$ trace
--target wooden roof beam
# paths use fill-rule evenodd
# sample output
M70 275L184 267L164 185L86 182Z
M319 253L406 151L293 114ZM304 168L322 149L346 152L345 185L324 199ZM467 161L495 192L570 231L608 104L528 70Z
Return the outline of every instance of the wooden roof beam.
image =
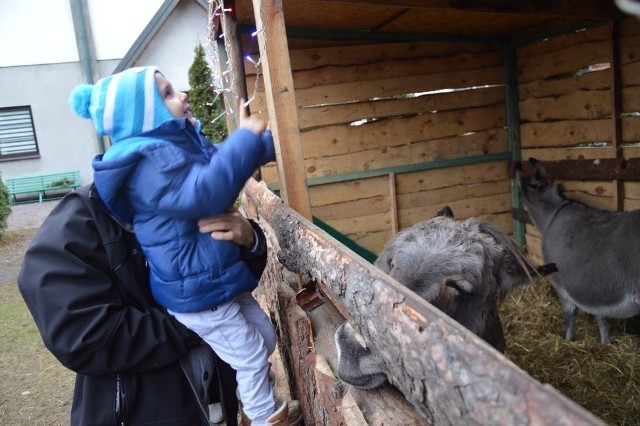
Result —
M517 1L509 0L478 0L472 1L450 0L400 0L393 2L386 0L318 0L318 2L347 3L355 3L364 6L370 5L393 6L404 8L438 9L455 10L470 12L481 12L507 14L516 14L539 15L562 17L611 18L619 12L613 1L589 0L582 0L578 2L571 0L560 0L556 1L542 0Z

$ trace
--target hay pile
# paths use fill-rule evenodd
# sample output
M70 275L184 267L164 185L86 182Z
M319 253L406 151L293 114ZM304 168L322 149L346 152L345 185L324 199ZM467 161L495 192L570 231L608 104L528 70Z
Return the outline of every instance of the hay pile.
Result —
M562 338L563 322L560 304L548 280L544 279L534 286L525 287L512 292L501 305L500 312L506 336L508 358L540 382L547 383L606 422L612 425L640 425L640 330L630 321L612 320L611 334L614 345L600 344L598 328L592 316L580 312L576 327L576 342L567 342Z

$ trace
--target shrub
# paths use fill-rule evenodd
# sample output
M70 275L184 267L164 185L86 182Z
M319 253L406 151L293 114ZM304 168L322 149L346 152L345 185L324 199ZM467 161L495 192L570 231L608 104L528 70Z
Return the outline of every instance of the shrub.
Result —
M8 189L2 180L0 175L0 237L6 228L8 216L10 215L11 211L10 195Z

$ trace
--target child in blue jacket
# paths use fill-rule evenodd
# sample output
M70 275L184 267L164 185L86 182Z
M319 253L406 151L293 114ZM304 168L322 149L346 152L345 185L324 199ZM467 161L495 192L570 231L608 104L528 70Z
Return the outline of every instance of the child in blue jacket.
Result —
M239 246L232 242L214 238L198 231L197 219L224 213L233 205L246 181L259 166L275 160L273 140L263 121L245 114L240 107L240 126L224 142L214 145L199 131L200 123L192 115L186 94L176 90L156 67L137 67L101 79L94 85L79 85L72 92L70 102L74 113L92 120L98 134L111 136L112 145L104 155L98 155L93 162L95 184L98 192L114 217L133 228L150 265L152 294L156 300L181 322L201 336L219 356L236 370L239 396L245 413L253 425L298 424L301 418L299 401L286 401L277 408L273 388L269 380L269 357L275 348L275 332L269 319L251 294L259 283L242 259Z

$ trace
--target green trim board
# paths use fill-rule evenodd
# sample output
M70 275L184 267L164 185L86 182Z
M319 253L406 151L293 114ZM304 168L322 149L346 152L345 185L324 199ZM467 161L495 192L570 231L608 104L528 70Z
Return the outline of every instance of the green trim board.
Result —
M508 146L513 161L520 161L521 157L521 134L520 130L521 120L520 116L517 65L517 56L516 47L512 46L504 46L504 53L505 75L505 96L507 120ZM513 218L513 226L514 238L517 244L522 248L526 246L525 229L525 224L520 219ZM523 209L523 199L519 189L512 179L511 182L511 200L512 208Z

